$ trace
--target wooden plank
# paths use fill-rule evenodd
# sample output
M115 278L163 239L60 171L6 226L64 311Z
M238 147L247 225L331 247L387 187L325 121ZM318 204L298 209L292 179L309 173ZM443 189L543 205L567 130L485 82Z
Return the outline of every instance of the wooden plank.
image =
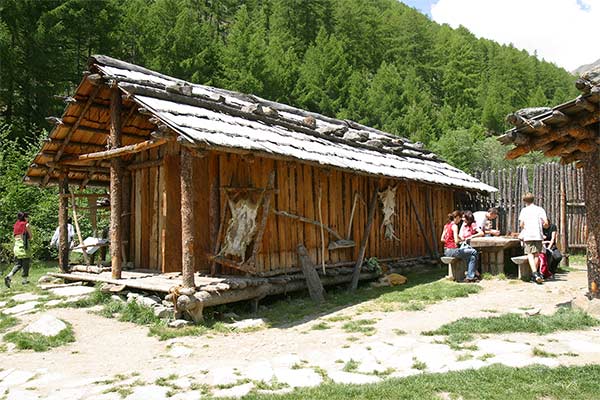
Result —
M159 177L158 168L154 167L149 168L149 192L150 198L149 205L150 203L149 212L150 233L149 254L149 262L148 269L158 269L158 261L159 255L158 238L159 234L158 227L158 212L159 208L158 181Z
M316 210L316 197L318 189L318 177L313 175L316 174L316 169L307 165L303 165L304 199L304 211L307 218L315 220L317 219ZM315 226L304 224L305 240L305 245L312 260L315 260L315 264L320 264L321 262L319 247L318 232Z
M141 268L141 249L142 233L141 235L142 225L141 221L142 219L142 170L138 170L135 174L135 193L134 197L135 205L135 218L134 222L135 232L135 268Z
M220 206L221 202L220 198L221 194L219 189L220 183L219 158L219 154L215 152L209 152L208 161L208 174L209 196L208 210L209 226L209 242L210 240L209 249L212 251L218 251L217 246L217 240L220 222ZM212 274L215 272L211 270L210 273Z
M288 188L289 207L290 211L298 216L297 199L296 172L297 168L296 163L288 163ZM294 222L289 224L289 231L290 235L289 240L289 245L291 249L301 243L298 239L298 228L299 222ZM298 257L296 252L291 252L291 256L289 268L299 266Z
M193 186L194 194L193 199L195 238L196 244L194 254L196 261L195 265L196 271L200 271L207 274L210 270L207 255L211 251L209 207L206 206L210 203L209 168L209 157L205 157L201 158L195 157L193 161Z
M158 270L162 272L164 258L163 254L166 241L165 234L166 206L165 177L165 170L162 164L162 159L165 153L161 151L159 155L161 159L161 164L158 168L158 188L157 192L158 198L158 245L157 254Z
M280 210L289 210L289 191L288 186L289 182L288 163L284 161L276 161L276 174L277 186L276 184L277 193L275 197L275 209ZM288 268L292 266L292 262L290 236L290 228L294 223L280 216L276 217L278 232L278 236L280 256L280 268Z
M371 230L374 218L375 210L377 208L378 196L378 186L374 185L373 189L373 193L369 203L367 222L365 229L365 235L361 238L361 242L359 252L359 256L357 260L353 270L352 279L349 289L351 291L355 291L357 287L360 274L361 267L364 259L366 249L366 245L368 240L369 234Z
M163 269L163 273L168 272L177 272L181 271L181 254L182 250L181 245L181 210L180 206L181 202L180 181L179 149L173 144L169 143L170 147L164 161L165 171L166 208L167 212L165 226L164 258L162 263Z
M140 220L141 226L141 268L148 269L149 267L149 224L148 220L149 216L149 202L150 198L149 185L149 173L148 169L143 169L141 172L141 216ZM141 155L143 161L148 160L148 154L144 151Z
M296 214L307 216L305 195L306 195L305 191L304 168L302 164L295 164L295 168L294 168L296 180ZM303 243L307 249L312 260L315 260L314 255L311 251L311 248L305 231L311 227L307 227L302 223L297 223L296 225L297 239L297 244ZM298 261L295 265L300 268L299 262Z

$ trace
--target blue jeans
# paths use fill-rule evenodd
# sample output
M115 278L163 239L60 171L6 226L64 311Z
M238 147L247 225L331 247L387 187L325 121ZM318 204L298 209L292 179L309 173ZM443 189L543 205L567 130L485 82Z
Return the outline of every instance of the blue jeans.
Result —
M446 248L444 250L444 255L448 257L455 257L460 258L467 263L467 278L471 279L475 278L475 273L477 268L478 254L477 250L469 246L465 247L457 248L454 249Z

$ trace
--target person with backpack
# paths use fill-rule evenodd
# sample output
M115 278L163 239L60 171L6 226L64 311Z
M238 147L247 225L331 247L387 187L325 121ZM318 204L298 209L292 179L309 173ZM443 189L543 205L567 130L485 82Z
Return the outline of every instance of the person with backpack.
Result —
M548 261L549 272L553 275L557 272L558 266L562 260L563 256L557 246L557 241L558 237L557 228L555 224L548 220L548 226L543 229L544 240L543 241L544 248L544 252Z
M523 198L525 206L521 211L519 215L519 225L521 229L519 237L524 243L524 251L527 256L532 273L531 280L539 284L543 282L543 277L538 270L539 268L539 255L543 249L542 243L543 239L543 227L548 227L548 221L546 213L544 209L534 204L535 196L531 193L526 193Z
M5 285L10 289L12 278L19 270L22 270L22 283L25 284L29 283L28 278L31 258L30 253L30 242L32 238L30 227L27 220L28 214L24 212L19 212L17 215L17 220L13 227L14 244L13 251L15 259L15 264L11 271L4 279Z

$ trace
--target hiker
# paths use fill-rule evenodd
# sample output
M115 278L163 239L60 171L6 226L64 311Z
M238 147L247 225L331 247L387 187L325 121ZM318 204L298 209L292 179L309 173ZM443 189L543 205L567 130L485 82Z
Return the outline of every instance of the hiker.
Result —
M500 235L500 231L495 229L491 229L491 221L497 219L499 213L497 208L493 207L485 211L478 211L473 213L477 226L483 231L485 236L496 236Z
M548 266L551 274L554 275L556 272L561 261L563 257L562 253L558 250L557 245L557 226L548 219L548 226L543 229L543 235L544 237L543 244L545 248L545 253L548 260Z
M525 206L521 211L519 215L519 225L521 229L519 237L524 243L524 251L527 256L532 273L531 280L537 283L543 283L543 276L538 272L539 260L539 255L542 251L543 231L543 227L548 227L548 221L546 213L544 209L534 204L535 196L531 193L526 193L523 198Z
M27 222L28 214L24 212L19 212L17 215L17 220L13 227L14 242L14 246L13 250L15 259L15 264L11 271L4 279L5 285L10 289L12 277L20 270L22 270L22 283L25 284L29 283L28 279L30 263L30 242L32 237L28 221Z
M67 221L67 238L68 248L71 249L72 247L74 235L75 233L71 217L69 217ZM58 250L60 242L59 238L60 234L60 227L57 227L52 237L50 242L50 246L55 246Z
M461 247L459 248L461 241L458 234L458 225L461 221L462 217L462 213L456 210L449 214L448 215L448 221L444 228L440 239L444 244L444 255L447 257L457 257L463 259L467 264L467 277L465 278L465 282L476 282L477 255L477 251L469 246Z

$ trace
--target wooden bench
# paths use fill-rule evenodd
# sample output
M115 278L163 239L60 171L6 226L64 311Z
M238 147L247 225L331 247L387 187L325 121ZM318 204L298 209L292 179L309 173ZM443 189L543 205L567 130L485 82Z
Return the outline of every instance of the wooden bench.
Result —
M518 278L522 280L526 281L530 280L531 276L531 270L527 255L512 257L511 260L517 265L518 269Z
M465 277L466 271L466 265L464 261L460 258L456 257L441 257L441 262L448 265L448 274L447 278L456 281L463 281Z

